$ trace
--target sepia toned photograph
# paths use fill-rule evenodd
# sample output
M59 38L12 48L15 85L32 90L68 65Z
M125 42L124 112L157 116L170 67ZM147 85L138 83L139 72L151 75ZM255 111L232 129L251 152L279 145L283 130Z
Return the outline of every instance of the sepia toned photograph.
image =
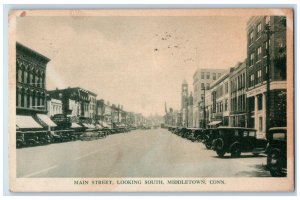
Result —
M248 9L158 9L74 10L11 10L9 16L9 183L11 192L170 192L174 191L183 192L289 192L294 191L294 50L293 9Z

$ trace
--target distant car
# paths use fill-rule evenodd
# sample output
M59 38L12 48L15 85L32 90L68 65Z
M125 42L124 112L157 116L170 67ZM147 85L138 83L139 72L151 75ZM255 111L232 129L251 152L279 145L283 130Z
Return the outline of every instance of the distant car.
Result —
M255 129L239 127L218 127L216 130L216 135L214 140L213 141L213 148L216 152L219 157L223 157L226 153L230 153L232 158L233 157L238 157L240 156L242 152L251 152L255 155L257 155L265 152L267 141L263 139L257 139L256 135L256 131Z
M269 130L266 136L268 141L268 145L266 150L267 156L267 167L273 177L282 177L286 176L287 160L287 131L286 127L276 127L269 129Z

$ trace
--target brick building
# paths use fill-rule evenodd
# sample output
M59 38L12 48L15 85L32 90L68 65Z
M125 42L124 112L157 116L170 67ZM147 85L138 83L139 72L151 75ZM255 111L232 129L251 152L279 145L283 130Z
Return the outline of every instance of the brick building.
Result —
M250 18L247 24L247 68L246 66L247 74L246 80L247 82L247 126L257 129L259 137L264 137L268 127L279 126L286 126L286 22L285 17L277 16L257 16Z

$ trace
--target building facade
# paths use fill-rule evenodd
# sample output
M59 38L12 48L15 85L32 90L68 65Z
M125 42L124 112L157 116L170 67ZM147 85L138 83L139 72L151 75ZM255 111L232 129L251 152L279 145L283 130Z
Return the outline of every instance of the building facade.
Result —
M246 66L247 74L246 80L247 82L247 126L257 129L258 135L264 139L267 129L274 126L286 126L286 22L285 17L277 16L258 16L256 17L251 17L247 24L247 68Z
M181 126L187 127L188 125L189 118L188 117L188 111L189 113L188 107L189 101L188 88L188 84L186 80L184 79L181 86L181 108L182 118L181 122L182 120L182 124ZM172 115L173 117L173 114Z
M71 117L74 122L79 120L81 119L82 120L86 119L90 124L93 120L90 110L90 104L91 100L90 96L91 92L88 91L78 87L74 88L58 89L50 91L48 91L49 96L52 98L58 99L62 101L62 110L63 114L65 114ZM93 111L96 116L96 111L97 110Z
M16 111L17 115L35 115L36 113L40 113L47 114L46 91L46 67L50 59L31 49L17 42L16 45Z
M211 83L216 80L227 71L224 69L219 69L201 68L196 71L193 76L193 89L194 94L193 99L194 97L193 110L193 127L200 127L201 125L200 113L201 111L200 105L203 100L204 100L205 90L209 90L210 86Z
M232 69L229 77L230 81L230 104L231 102L230 111L230 117L229 121L230 126L235 127L246 127L246 59L244 62L240 62Z
M52 98L47 100L47 104L48 116L52 117L53 116L57 114L61 114L63 113L62 110L62 101L58 99L54 99Z
M94 93L90 91L88 91L89 107L88 112L89 112L88 114L90 119L93 119L91 120L96 121L97 109L97 102L95 101L97 101L96 97L97 99L97 94Z
M229 121L230 101L230 91L229 78L230 72L227 72L218 79L212 83L210 87L211 97L211 121L209 125L217 125L217 121L220 125L227 126L229 125Z

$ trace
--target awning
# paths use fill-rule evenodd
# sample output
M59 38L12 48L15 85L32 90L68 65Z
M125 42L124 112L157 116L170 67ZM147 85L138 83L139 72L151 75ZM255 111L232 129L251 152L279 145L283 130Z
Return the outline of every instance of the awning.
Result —
M96 124L95 127L99 129L103 128L103 126L99 124Z
M89 128L89 125L85 123L82 123L83 126L87 128Z
M37 114L37 117L43 122L47 125L51 127L56 127L57 126L49 117L49 116L42 114Z
M17 115L16 118L16 124L18 127L22 129L23 128L44 128L40 125L30 116Z
M76 123L72 123L71 128L82 128L82 126L80 126L80 125Z
M208 124L209 125L217 125L221 123L223 121L213 121Z
M112 127L106 123L107 122L102 122L102 126L108 128Z

